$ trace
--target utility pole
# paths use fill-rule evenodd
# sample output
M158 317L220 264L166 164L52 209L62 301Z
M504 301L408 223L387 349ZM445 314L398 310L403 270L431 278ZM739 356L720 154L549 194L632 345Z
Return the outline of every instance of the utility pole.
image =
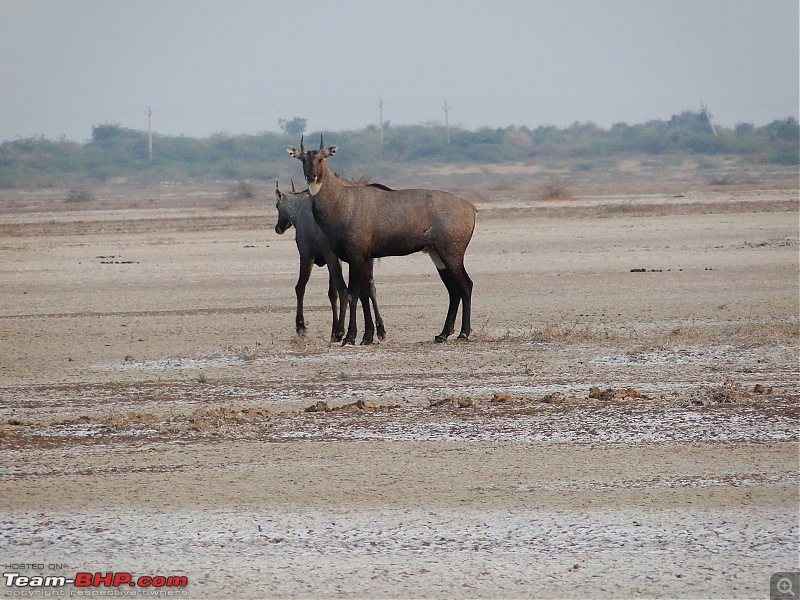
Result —
M445 99L444 105L442 109L445 114L445 119L447 139L447 143L450 144L450 137L449 116L449 112L452 107L448 105L447 101Z
M147 117L148 121L148 159L152 161L153 155L152 137L151 118L153 113L149 105L145 113Z
M706 119L714 135L717 136L717 133L712 121L713 116L708 109L704 102L701 102L701 112Z
M379 97L378 105L380 113L380 139L381 147L384 143L384 132L383 109L383 104L382 97Z

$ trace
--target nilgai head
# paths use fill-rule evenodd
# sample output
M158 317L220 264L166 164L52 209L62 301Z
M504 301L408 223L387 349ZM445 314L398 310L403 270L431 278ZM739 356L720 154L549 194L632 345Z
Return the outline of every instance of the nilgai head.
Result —
M285 202L286 196L279 189L277 180L275 192L276 198L276 207L278 211L278 220L275 227L276 234L282 234L292 226L288 211Z
M302 162L303 166L304 175L312 194L316 194L320 189L325 168L324 160L330 157L337 151L337 146L324 147L323 137L321 133L320 138L320 146L319 150L305 150L303 136L301 136L301 146L299 152L296 148L291 147L287 150L289 154Z

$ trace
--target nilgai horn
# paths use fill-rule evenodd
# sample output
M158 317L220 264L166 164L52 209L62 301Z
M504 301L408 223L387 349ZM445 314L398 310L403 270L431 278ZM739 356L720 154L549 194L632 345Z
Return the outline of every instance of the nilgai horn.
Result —
M289 227L294 226L296 230L295 240L300 257L300 267L298 280L295 289L297 299L296 314L296 330L298 334L305 334L306 324L303 312L303 303L306 286L314 265L320 266L327 265L329 274L329 287L328 294L332 311L331 341L341 341L344 336L346 309L348 305L347 290L343 277L341 265L325 235L313 218L310 194L306 190L296 193L292 181L292 193L284 193L280 191L276 181L276 207L278 211L278 220L275 227L276 233L283 234ZM385 338L385 332L383 322L378 309L374 283L370 280L370 296L375 313L379 340Z
M303 163L304 174L311 194L314 219L323 231L337 256L350 265L349 299L350 309L349 328L342 344L353 344L357 333L356 306L360 298L364 310L365 328L362 344L373 343L374 328L368 305L371 259L387 256L400 256L422 251L431 257L449 294L449 305L443 329L434 339L442 343L452 334L459 303L462 307L462 325L458 338L467 340L471 332L470 322L472 282L464 267L464 255L474 230L477 210L472 204L446 192L418 189L387 191L373 186L348 187L336 178L325 162L338 150L336 146L325 147L320 135L320 150L305 151L301 136L301 150L291 147L288 152Z

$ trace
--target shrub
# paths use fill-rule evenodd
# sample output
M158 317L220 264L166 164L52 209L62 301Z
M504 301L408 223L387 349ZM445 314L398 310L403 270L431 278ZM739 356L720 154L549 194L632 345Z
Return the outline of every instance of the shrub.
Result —
M248 180L240 180L231 186L230 191L230 195L235 198L244 199L249 199L254 197L257 195L257 191L254 185Z
M568 179L560 176L550 175L541 190L540 198L549 200L570 198L571 194L569 190L571 183Z
M94 194L90 190L79 188L81 189L70 189L64 201L69 203L78 202L87 202L95 200Z

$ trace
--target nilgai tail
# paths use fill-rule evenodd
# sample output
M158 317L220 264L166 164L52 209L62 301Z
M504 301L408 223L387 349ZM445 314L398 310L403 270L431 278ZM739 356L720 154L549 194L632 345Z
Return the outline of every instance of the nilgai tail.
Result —
M365 329L362 344L372 343L375 327L368 310L369 284L372 273L372 259L387 256L400 256L422 251L431 257L449 294L449 305L443 329L434 339L443 343L453 332L459 304L462 308L462 324L458 338L466 340L470 334L471 299L473 284L464 267L464 256L474 231L477 210L472 204L446 192L418 189L388 191L374 186L352 187L343 185L325 163L336 152L337 146L325 147L321 136L319 150L306 151L301 136L301 149L290 148L288 152L303 163L304 174L312 197L312 208L314 219L325 234L336 255L350 265L349 299L350 309L349 327L342 344L353 344L357 333L356 308L359 298L364 309Z

